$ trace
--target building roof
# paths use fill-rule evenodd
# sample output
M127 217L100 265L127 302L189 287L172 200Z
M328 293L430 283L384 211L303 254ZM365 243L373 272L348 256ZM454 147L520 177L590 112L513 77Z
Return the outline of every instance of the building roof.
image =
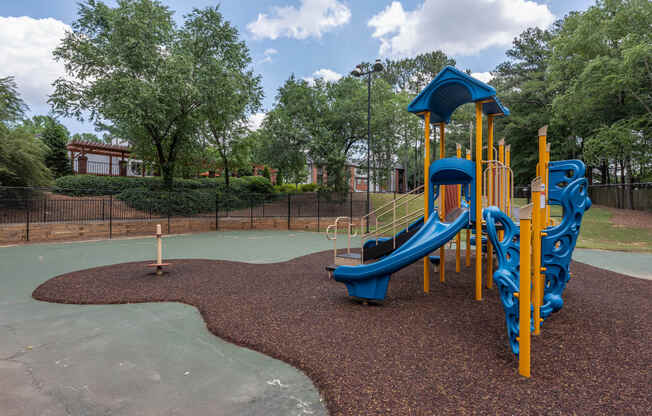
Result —
M483 101L482 110L486 115L509 115L509 109L503 106L496 96L496 90L491 86L451 66L446 66L408 106L408 111L422 116L423 112L429 111L431 123L445 122L449 124L452 113L461 105L472 102Z
M125 155L130 153L130 147L122 145L75 140L77 141L72 141L67 144L67 149L70 151L75 151L94 154L117 155Z

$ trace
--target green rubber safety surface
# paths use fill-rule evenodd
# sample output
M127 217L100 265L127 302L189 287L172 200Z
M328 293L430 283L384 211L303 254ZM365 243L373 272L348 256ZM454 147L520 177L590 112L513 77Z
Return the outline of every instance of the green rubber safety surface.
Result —
M327 413L313 384L305 375L289 365L256 352L227 343L209 333L195 307L176 303L159 303L93 306L51 304L32 300L31 293L38 285L52 277L72 271L110 264L153 259L155 252L155 238L55 244L40 244L0 248L0 415L126 414L277 415L323 415ZM173 236L163 238L163 258L189 258L222 259L259 263L283 261L299 256L332 248L332 241L326 240L323 234L306 232L242 231Z

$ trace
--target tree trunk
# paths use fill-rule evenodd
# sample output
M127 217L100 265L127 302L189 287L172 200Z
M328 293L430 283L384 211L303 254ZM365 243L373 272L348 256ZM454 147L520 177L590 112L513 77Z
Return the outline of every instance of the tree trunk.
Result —
M165 189L170 190L173 188L173 178L174 166L173 162L168 162L166 163L161 165L161 171L163 178L163 182Z
M229 175L230 177L229 166L228 161L226 157L223 156L224 169L225 179L225 183L226 189L229 189L230 184Z

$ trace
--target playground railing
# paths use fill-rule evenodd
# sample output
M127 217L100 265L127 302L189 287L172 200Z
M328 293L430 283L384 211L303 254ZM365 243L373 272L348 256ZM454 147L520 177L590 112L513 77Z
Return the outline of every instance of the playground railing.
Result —
M497 206L503 211L511 215L511 205L514 197L513 176L513 172L511 168L500 161L495 160L485 161L487 165L483 172L482 191L482 202L483 208L492 205Z
M423 215L423 194L424 186L422 185L405 194L393 199L361 217L359 223L360 229L361 242L363 246L366 241L375 240L386 236L391 233L395 246L396 242L395 239L397 232L407 227L413 222Z

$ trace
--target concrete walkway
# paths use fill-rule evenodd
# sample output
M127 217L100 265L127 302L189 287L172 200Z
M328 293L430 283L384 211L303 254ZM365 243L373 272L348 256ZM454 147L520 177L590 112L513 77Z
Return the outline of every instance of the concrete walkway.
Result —
M229 344L209 333L195 307L175 303L163 303L93 306L51 304L32 300L31 293L36 286L53 276L79 269L124 262L151 259L154 252L154 239L130 239L87 243L47 244L0 248L0 412L3 416L22 415L327 415L315 386L305 375L289 365L256 352ZM298 232L253 232L210 233L165 238L164 256L168 258L200 258L258 262L277 262L329 248L331 244L321 234Z
M648 280L652 280L652 254L648 253L623 252L603 250L583 249L575 249L573 256L574 260L597 267L632 276Z

